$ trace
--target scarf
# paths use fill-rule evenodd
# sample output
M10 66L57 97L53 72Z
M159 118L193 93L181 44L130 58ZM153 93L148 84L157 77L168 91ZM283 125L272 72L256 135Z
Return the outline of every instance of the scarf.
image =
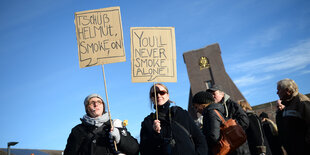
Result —
M166 103L160 106L158 105L157 109L158 107L158 115L159 119L166 120L168 120L168 118L165 118L168 116L170 104L168 101ZM154 110L156 108L154 104Z
M98 127L102 126L103 124L109 120L108 113L104 113L103 115L95 118L89 117L86 113L83 117L82 119L81 117L81 121L87 124L92 125Z

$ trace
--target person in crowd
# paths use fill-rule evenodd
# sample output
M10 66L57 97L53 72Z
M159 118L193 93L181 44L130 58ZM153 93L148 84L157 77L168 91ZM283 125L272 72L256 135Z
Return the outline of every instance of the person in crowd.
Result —
M97 94L90 94L85 98L84 103L86 114L81 119L82 123L77 125L72 129L67 141L67 144L63 154L68 155L104 155L121 154L123 153L127 155L139 155L139 145L136 139L132 137L125 127L122 125L121 121L117 119L113 121L113 128L111 125L108 114L105 110L105 104L101 96Z
M283 155L283 153L279 139L278 134L278 129L276 124L271 120L269 118L268 114L264 112L262 112L259 116L260 120L261 118L263 130L268 141L268 143L270 147L271 151L273 155Z
M251 154L252 155L270 155L272 154L270 148L268 144L268 141L265 135L263 130L261 121L257 115L254 112L252 108L249 103L245 100L239 100L238 103L246 113L248 117L249 121L249 127L245 130L246 132L248 144Z
M286 78L277 82L277 93L284 106L282 110L278 109L276 117L276 124L277 122L279 136L284 147L288 155L303 155L310 154L310 99L306 96L300 93L297 85L294 80Z
M220 139L220 127L222 123L221 119L218 116L214 110L217 110L223 117L224 115L224 109L223 105L219 104L215 104L214 101L213 95L209 92L204 91L200 91L194 95L192 102L194 107L198 113L202 114L203 121L202 125L203 125L202 129L203 133L205 136L208 146L209 155L216 153L216 149L215 148L218 143L219 143Z
M222 104L224 107L224 116L226 119L231 118L236 120L239 125L241 125L244 130L246 130L247 129L249 125L249 121L247 116L243 109L241 108L239 104L230 99L230 96L224 92L221 85L213 85L211 88L206 90L207 91L212 93L213 94L214 102L217 103ZM234 154L241 155L245 155L250 154L249 148L247 142L246 142L238 148L237 149L234 153Z
M169 98L169 92L166 86L160 83L155 83L150 89L149 95L151 102L151 106L153 105L155 110L156 108L159 115L152 113L143 119L145 120L141 123L140 140L140 151L141 155L178 155L182 154L187 155L207 155L208 150L206 141L203 135L187 111L183 110L181 107L175 106L169 107L172 102Z

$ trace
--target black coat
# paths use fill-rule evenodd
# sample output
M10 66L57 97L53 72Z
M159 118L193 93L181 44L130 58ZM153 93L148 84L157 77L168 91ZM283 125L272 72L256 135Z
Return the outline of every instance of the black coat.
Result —
M265 146L266 150L266 155L270 155L272 154L269 146L267 138L266 138L263 130L261 121L260 120L256 114L252 111L246 111L249 121L249 126L246 130L248 144L251 154L252 155L259 155L261 152L262 154L261 149L256 148L258 147Z
M226 100L224 104L223 102L222 104L224 107L224 113L223 113L226 118L232 118L236 120L242 127L245 131L247 129L249 125L249 121L247 116L246 114L239 104L230 99L229 97L227 100L225 95L224 100ZM226 108L225 106L226 103Z
M240 124L245 131L247 129L249 125L249 121L247 116L246 114L239 104L230 99L229 95L225 94L223 99L221 103L224 107L224 115L226 119L229 118L235 119L238 122L239 126ZM246 140L246 143L242 144L238 149L230 154L234 155L250 155L250 151Z
M282 104L286 106L282 111L278 111L276 116L276 120L278 128L280 140L285 149L289 155L299 155L310 154L310 99L304 95L299 93L290 100L288 101L282 101Z
M271 120L267 119L265 120L267 121L262 122L262 126L264 131L264 133L268 141L269 146L273 155L282 155L284 154L281 147L281 143L278 135L278 131L276 126L275 125Z
M64 155L111 155L115 154L115 151L113 141L111 142L109 138L109 133L111 126L109 121L98 128L84 123L78 125L73 128L68 138L66 147L64 151ZM137 155L139 152L139 146L137 140L131 136L129 132L127 132L126 128L119 128L121 138L119 143L117 145L117 150L128 155Z
M155 132L153 128L153 123L156 118L154 112L147 116L141 124L140 141L140 151L141 155L164 155L168 154L177 155L207 155L207 144L203 135L190 116L187 111L184 110L180 107L176 106L169 108L170 103L166 103L166 104L162 106L158 106L159 118L161 125L161 129L160 133ZM176 122L177 122L183 126L183 128L179 126ZM172 115L169 118L169 113ZM187 132L191 135L189 135L185 132ZM184 127L187 131L183 129Z
M213 147L219 142L220 138L220 127L222 123L221 119L218 116L214 110L216 110L223 116L224 111L224 107L220 104L214 103L215 104L211 104L203 110L203 128L202 128L204 136L206 137L209 148L209 153L211 153ZM223 118L225 118L224 116Z
M211 155L213 154L212 149L219 141L221 137L220 132L220 128L222 124L222 120L220 118L216 113L214 110L217 110L222 116L225 120L228 120L230 118L225 118L224 115L224 107L222 104L214 103L212 104L211 104L203 110L203 132L207 140L209 148L209 154ZM239 150L236 150L230 153L230 155L235 155L235 154L239 155L244 154L250 154L250 152L247 143L245 143L238 148L238 149L242 146L247 147L241 149L246 151L236 152Z

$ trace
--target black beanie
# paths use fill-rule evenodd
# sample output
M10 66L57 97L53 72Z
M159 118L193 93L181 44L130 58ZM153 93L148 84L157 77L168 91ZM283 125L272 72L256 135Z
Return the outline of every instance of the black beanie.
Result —
M259 115L259 118L263 119L264 118L269 118L267 113L263 112Z
M193 98L192 101L193 104L204 104L213 103L214 101L213 95L209 92L203 91L199 91L201 92L196 93Z

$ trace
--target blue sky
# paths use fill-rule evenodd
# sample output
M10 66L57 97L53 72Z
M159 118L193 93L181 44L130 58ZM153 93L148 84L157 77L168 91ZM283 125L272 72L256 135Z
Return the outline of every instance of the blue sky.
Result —
M138 137L141 123L146 115L152 112L149 104L148 93L151 83L131 83L130 46L130 27L175 27L177 59L177 83L165 83L169 89L171 100L175 101L177 105L187 109L189 91L190 87L186 67L183 61L183 53L204 47L214 43L219 43L222 53L223 61L227 72L252 106L276 100L276 81L285 78L293 78L300 87L300 92L305 94L310 93L310 1L304 0L256 0L238 1L219 0L215 1L207 0L169 0L144 1L130 0L93 0L89 1L81 0L1 0L0 5L0 57L1 107L0 120L1 124L0 133L0 148L6 148L8 141L16 141L20 142L13 148L46 149L63 150L72 127L80 123L80 119L85 113L83 101L89 93L99 93L105 98L104 84L101 66L96 66L85 68L79 68L77 43L76 39L74 19L74 12L117 6L120 6L126 56L126 62L108 64L104 65L108 92L108 96L112 118L127 119L129 123L128 128L134 137Z

